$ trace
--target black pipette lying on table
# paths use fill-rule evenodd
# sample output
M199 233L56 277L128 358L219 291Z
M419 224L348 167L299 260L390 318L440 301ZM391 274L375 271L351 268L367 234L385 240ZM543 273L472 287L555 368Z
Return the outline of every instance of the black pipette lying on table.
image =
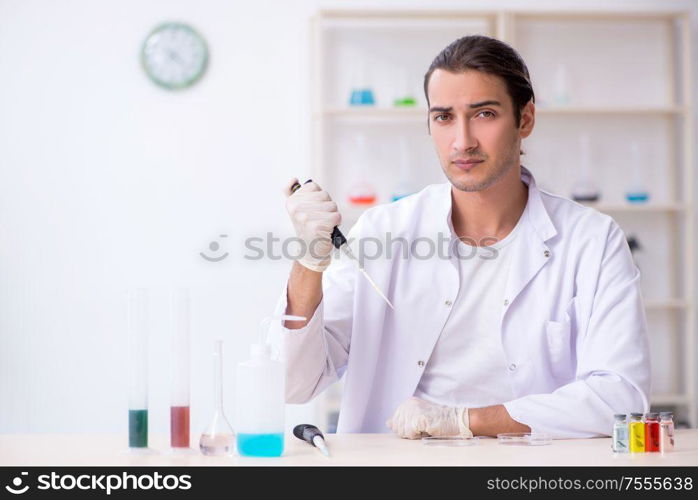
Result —
M377 293L381 296L390 307L391 309L395 309L392 304L369 275L368 275L352 252L347 242L346 238L336 225L331 234L331 238L333 245L344 253L347 257L351 259ZM296 182L291 187L291 193L295 193L301 187L300 183ZM310 179L305 182L305 184L313 181Z
M319 449L326 457L330 457L329 450L324 440L324 436L318 428L309 424L301 424L294 427L293 434L298 438L305 441Z

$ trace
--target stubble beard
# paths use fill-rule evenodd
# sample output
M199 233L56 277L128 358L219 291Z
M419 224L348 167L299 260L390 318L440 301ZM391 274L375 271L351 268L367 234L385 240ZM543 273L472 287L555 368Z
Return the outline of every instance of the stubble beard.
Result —
M486 178L481 181L474 184L462 181L456 178L452 173L450 169L451 165L451 158L449 157L445 166L442 166L443 171L450 182L457 190L465 192L477 192L485 190L499 181L517 164L520 158L519 153L520 149L519 145L515 143L508 153L492 170ZM478 168L486 163L487 159L485 157L485 161L477 165L474 169Z

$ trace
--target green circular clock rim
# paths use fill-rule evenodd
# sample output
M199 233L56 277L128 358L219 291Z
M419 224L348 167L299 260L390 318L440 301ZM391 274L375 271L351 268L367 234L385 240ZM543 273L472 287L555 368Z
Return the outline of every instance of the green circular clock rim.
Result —
M159 25L148 34L142 44L140 53L141 66L151 81L163 88L170 90L178 90L190 87L201 78L206 71L209 59L209 53L207 44L204 38L193 28L187 24L179 22L166 22ZM200 41L204 49L204 59L200 70L195 75L179 84L171 84L163 81L154 76L149 70L146 64L145 57L145 48L148 41L152 36L161 31L172 28L181 29L187 31Z

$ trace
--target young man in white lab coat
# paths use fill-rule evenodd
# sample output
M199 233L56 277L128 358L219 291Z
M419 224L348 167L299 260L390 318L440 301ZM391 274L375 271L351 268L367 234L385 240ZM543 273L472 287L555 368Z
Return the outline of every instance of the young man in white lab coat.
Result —
M488 37L472 36L455 41L436 57L425 77L430 133L448 183L430 186L404 200L366 210L350 234L355 253L361 253L361 242L373 241L372 258L363 259L364 267L395 306L392 310L345 257L332 259L330 232L341 221L336 205L317 183L308 183L287 198L287 208L297 233L309 250L294 263L277 312L309 317L305 322L286 322L281 332L287 371L287 402L304 403L344 375L345 384L337 432L396 432L400 437L494 435L504 432L546 432L557 438L608 436L613 426L613 414L649 411L650 371L646 326L638 273L621 228L608 216L561 197L539 191L531 172L520 164L521 141L533 132L535 120L534 95L526 65L510 46ZM446 251L430 251L446 241Z

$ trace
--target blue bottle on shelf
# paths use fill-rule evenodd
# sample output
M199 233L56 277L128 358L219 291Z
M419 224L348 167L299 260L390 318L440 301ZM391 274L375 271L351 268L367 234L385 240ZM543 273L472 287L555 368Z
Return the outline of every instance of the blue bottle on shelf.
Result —
M632 173L630 182L625 192L625 197L628 202L634 204L646 203L650 197L648 189L646 187L643 172L643 166L639 143L636 141L631 144L631 154L630 158L631 164L630 166Z
M373 91L369 88L356 88L352 90L350 100L350 106L371 106L375 105L375 101Z

